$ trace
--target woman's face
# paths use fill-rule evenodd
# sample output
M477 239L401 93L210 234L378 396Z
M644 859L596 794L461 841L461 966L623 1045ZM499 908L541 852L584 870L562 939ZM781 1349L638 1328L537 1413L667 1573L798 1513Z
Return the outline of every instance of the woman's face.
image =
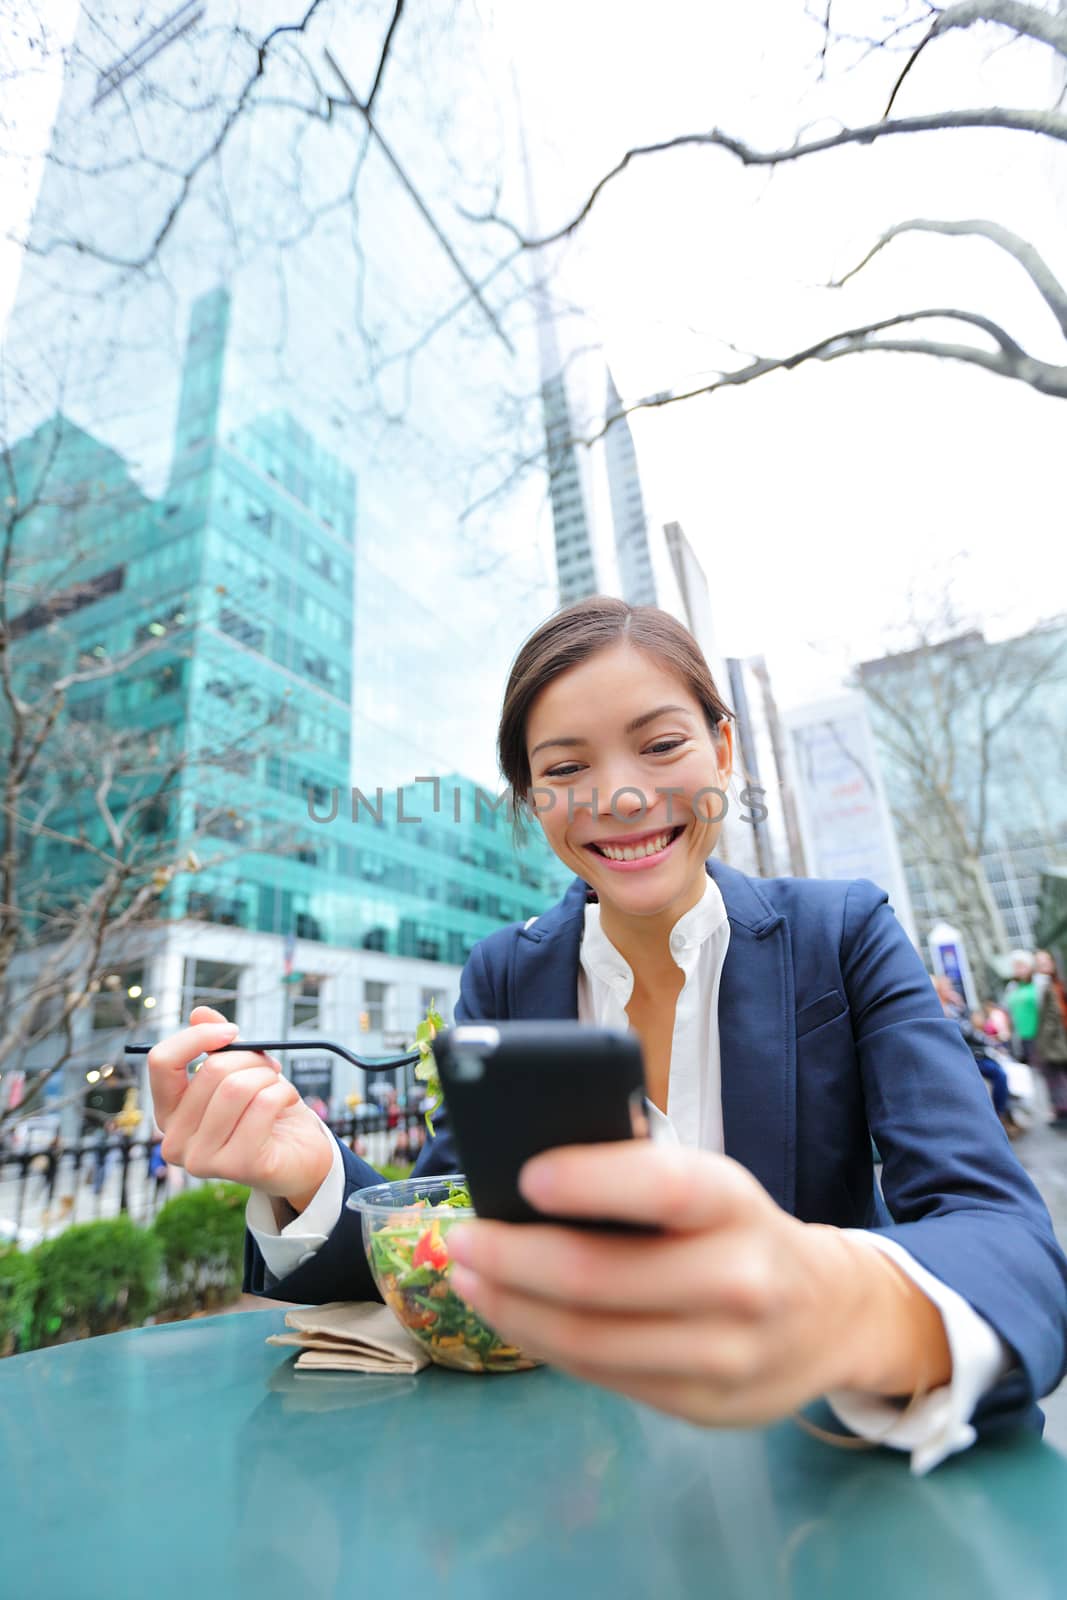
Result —
M623 641L602 650L557 678L535 698L527 720L526 739L531 775L530 803L556 856L597 891L599 898L633 914L649 915L665 909L700 882L721 827L732 756L731 728L724 723L718 738L713 737L700 704L682 679L655 657Z
M1052 976L1055 970L1053 959L1049 951L1041 950L1036 953L1035 962L1035 968L1037 972L1045 975Z

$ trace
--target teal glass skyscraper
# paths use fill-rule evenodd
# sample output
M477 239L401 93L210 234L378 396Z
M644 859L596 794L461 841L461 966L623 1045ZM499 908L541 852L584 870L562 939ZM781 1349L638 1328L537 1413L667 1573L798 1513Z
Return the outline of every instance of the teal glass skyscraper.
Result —
M491 310L475 300L419 349L420 334L456 296L456 269L357 115L325 125L295 103L307 82L296 56L273 43L262 103L226 122L241 93L222 24L261 22L224 3L202 6L183 29L157 32L165 7L120 6L106 48L83 18L5 348L5 370L19 379L5 440L24 486L43 472L45 491L20 519L18 540L27 597L14 620L23 671L55 676L76 663L102 664L68 695L86 765L53 814L69 833L89 824L93 767L121 735L125 757L143 747L142 776L174 757L180 773L141 821L177 862L148 919L106 955L114 983L80 1016L71 1079L114 1052L117 1023L156 1033L174 1026L198 998L237 1012L245 1032L325 1028L364 1035L370 1053L410 1033L431 995L448 1011L466 954L494 926L538 914L567 881L544 847L516 853L498 793L492 737L507 667L524 634L553 608L522 503L478 494L506 443L495 398L506 383L531 381L534 351L498 335ZM478 68L467 21L443 45L451 76L428 89L421 59L391 65L388 83L428 210L455 187L455 162L480 146L483 99L457 97L458 75ZM299 45L347 62L377 60L388 15L323 7ZM34 841L40 881L76 905L92 881L91 853ZM185 186L171 178L216 140L216 156ZM448 149L425 137L420 115L450 133ZM358 167L358 206L338 201ZM47 1038L28 1065L47 1064Z

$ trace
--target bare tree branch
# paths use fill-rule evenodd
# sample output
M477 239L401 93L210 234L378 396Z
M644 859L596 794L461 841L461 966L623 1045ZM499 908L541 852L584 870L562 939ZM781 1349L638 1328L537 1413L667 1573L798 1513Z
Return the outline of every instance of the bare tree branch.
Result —
M369 113L368 107L360 101L336 61L327 48L325 57L343 87L348 102L364 117L368 129L406 191L464 283L471 298L483 313L493 330L510 354L515 355L514 347L495 314L484 298L478 285L460 259L451 243L439 225Z
M999 375L1014 378L1050 394L1067 398L1067 368L1036 360L994 322L982 316L952 308L937 308L902 314L834 334L783 358L757 358L739 370L721 374L709 383L685 391L652 395L625 407L610 418L592 435L571 441L589 447L603 436L614 422L637 411L660 408L756 380L773 371L790 371L812 360L827 361L863 351L884 351L932 355L978 365ZM885 340L874 337L883 330L929 319L958 321L977 327L991 336L1000 347L999 353L935 340Z
M969 28L983 22L1006 27L1018 37L1027 37L1046 44L1062 56L1067 56L1067 17L1063 13L1055 14L1017 0L964 0L958 4L950 6L937 15L928 32L912 53L895 82L883 114L888 118L903 83L923 50L936 39L953 30Z
M395 0L393 13L385 35L377 67L371 88L363 107L365 117L369 119L382 81L392 45L395 32L403 11L405 0Z
M1067 292L1035 248L1025 239L994 222L977 219L955 221L947 220L912 219L892 225L877 241L858 264L840 277L830 282L826 287L839 288L860 272L892 240L907 232L925 232L951 236L974 236L986 238L1012 257L1022 266L1054 315L1062 333L1067 337Z
M587 218L605 189L637 160L676 149L704 146L722 148L735 156L743 165L776 167L815 154L856 144L868 145L887 137L928 132L984 128L1030 132L1067 142L1067 117L1053 112L1020 109L984 108L933 113L840 130L836 133L774 151L762 151L718 129L687 134L629 149L614 167L599 179L575 214L561 227L540 237L531 238L509 220L494 212L480 214L472 220L505 228L525 250L540 250L571 236Z

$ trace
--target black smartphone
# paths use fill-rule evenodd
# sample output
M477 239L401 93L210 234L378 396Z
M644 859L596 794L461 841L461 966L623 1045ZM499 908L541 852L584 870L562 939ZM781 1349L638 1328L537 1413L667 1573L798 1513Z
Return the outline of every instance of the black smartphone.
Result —
M648 1136L643 1059L639 1040L634 1033L571 1021L499 1021L458 1024L438 1035L432 1045L450 1123L475 1210L482 1216L512 1222L545 1221L545 1215L532 1207L519 1192L518 1175L524 1163L535 1154L559 1146L608 1142ZM562 1219L582 1227L619 1227L623 1224L572 1219Z

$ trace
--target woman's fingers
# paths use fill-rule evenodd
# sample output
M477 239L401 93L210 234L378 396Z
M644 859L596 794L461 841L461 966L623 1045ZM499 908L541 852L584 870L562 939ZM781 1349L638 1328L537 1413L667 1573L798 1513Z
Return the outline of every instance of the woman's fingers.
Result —
M762 1205L773 1205L757 1181L734 1160L703 1151L657 1146L648 1141L628 1141L611 1144L575 1146L548 1151L528 1161L520 1174L520 1189L529 1202L547 1214L650 1224L672 1231L697 1231L722 1225L753 1213Z
M481 1278L460 1267L452 1267L452 1286L494 1329L528 1351L571 1370L617 1375L687 1377L725 1388L752 1380L760 1347L746 1330L725 1319L717 1326L709 1318L691 1319L659 1312L621 1317L611 1312L592 1311L536 1299Z
M214 1172L213 1162L218 1153L234 1135L243 1117L257 1094L278 1082L278 1073L271 1066L259 1065L244 1068L226 1076L212 1095L198 1124L186 1141L183 1149L175 1152L174 1158L194 1175L210 1175Z
M778 1292L764 1253L755 1248L750 1234L727 1229L716 1235L677 1234L648 1237L587 1232L575 1228L530 1224L519 1227L481 1219L452 1228L447 1239L452 1258L498 1287L580 1308L631 1313L661 1311L688 1316L698 1312L716 1312L741 1319L756 1319L773 1314Z
M277 1077L282 1069L275 1059L261 1053L236 1050L208 1055L189 1082L188 1088L170 1119L166 1130L166 1159L181 1160L180 1156L167 1154L171 1150L184 1149L199 1128L211 1102L226 1079L249 1069L267 1069Z
M216 1013L211 1013L211 1020L205 1019L162 1040L151 1048L147 1056L155 1114L160 1127L166 1132L168 1124L190 1087L187 1071L188 1064L199 1056L233 1040L238 1031L235 1025L228 1023ZM210 1008L195 1008L192 1014L195 1019L201 1011L210 1012Z
M220 1011L206 1005L201 1005L193 1008L190 1014L190 1022L194 1024L218 1022L227 1024L228 1020Z
M231 1138L215 1155L216 1170L224 1174L232 1173L241 1181L248 1181L245 1174L257 1172L257 1182L269 1188L273 1182L275 1165L271 1153L276 1147L275 1129L278 1119L300 1101L300 1095L289 1080L280 1077L274 1084L258 1090L240 1119ZM296 1192L297 1184L284 1192ZM310 1117L317 1122L313 1112Z

